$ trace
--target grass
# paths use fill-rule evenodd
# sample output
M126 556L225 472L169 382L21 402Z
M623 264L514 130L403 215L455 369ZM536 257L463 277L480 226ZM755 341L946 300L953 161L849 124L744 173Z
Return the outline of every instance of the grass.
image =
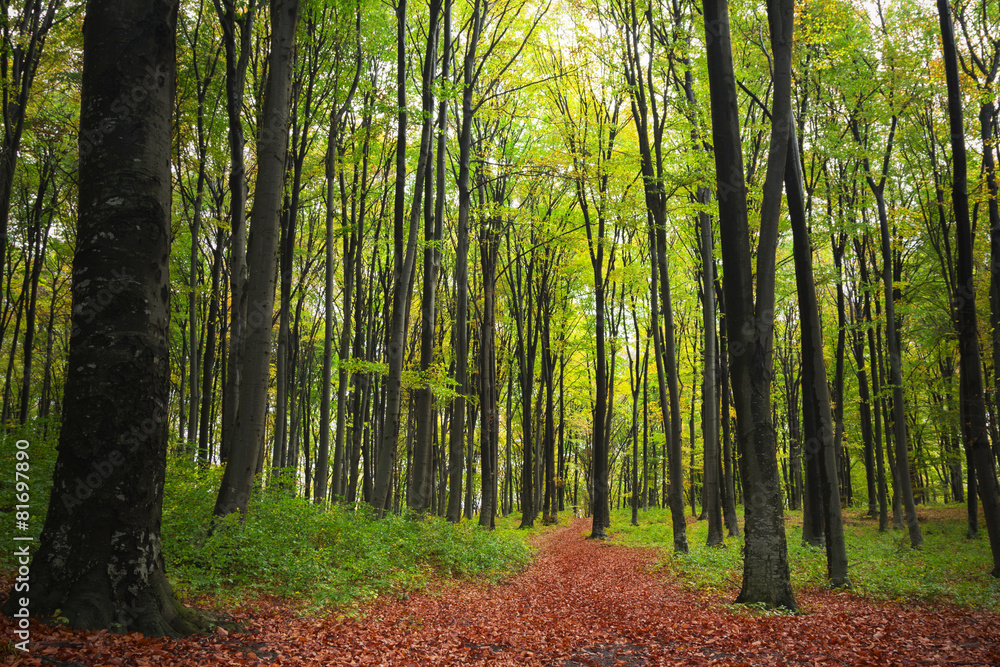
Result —
M272 594L299 599L312 611L331 608L346 612L381 594L403 595L444 578L494 583L524 568L532 558L526 535L509 529L487 531L466 520L455 526L441 518L409 514L376 519L366 506L353 509L336 506L323 510L305 500L277 492L255 494L243 525L233 516L209 537L205 529L214 503L220 471L205 473L173 466L166 485L162 534L168 574L179 593L193 596L208 595L223 599L242 599L259 594Z
M878 533L877 520L867 518L861 509L847 509L844 514L850 577L854 591L876 599L937 602L947 602L1000 612L1000 583L990 575L992 559L984 527L980 526L980 538L966 540L965 506L938 505L918 507L925 544L921 550L910 549L908 535L904 529ZM735 597L742 580L742 538L727 538L725 547L706 547L707 521L688 523L689 555L672 554L672 532L669 510L652 509L640 515L640 527L630 526L630 510L613 512L611 534L619 543L661 549L663 565L691 587L710 590ZM793 587L797 590L827 587L825 549L805 546L801 541L802 512L786 512L786 530Z
M532 531L519 531L502 523L496 532L487 531L466 520L455 526L440 518L408 515L376 519L366 506L353 510L338 506L326 509L279 491L255 492L244 524L233 516L209 536L208 529L223 470L201 471L191 464L169 461L164 494L161 534L167 576L181 597L212 596L224 604L272 594L295 599L311 612L332 609L346 613L380 594L404 595L434 582L449 579L496 583L527 566L533 550L528 541ZM16 440L29 441L30 514L27 530L17 534L32 537L36 546L48 506L56 454L57 427L44 434L36 422L5 433L0 451L0 466L10 482L0 484L0 523L14 527L18 501L13 478L16 464ZM16 573L18 565L13 549L0 550L0 573Z
M207 531L222 470L199 471L190 465L168 464L161 538L169 578L181 596L215 596L225 603L269 593L296 598L313 611L324 609L350 610L380 594L403 595L440 579L497 582L524 568L531 559L530 539L547 529L538 518L535 529L519 530L520 514L497 520L495 532L479 529L472 520L452 525L439 518L408 515L377 520L364 507L354 510L338 507L325 510L281 492L255 493L245 523L229 520L209 538ZM856 592L879 599L941 601L1000 611L1000 583L989 575L991 556L984 526L978 539L967 541L964 506L921 506L918 510L926 545L919 551L910 550L906 531L877 532L877 523L855 508L844 513L851 580ZM619 544L658 548L663 565L691 587L713 590L734 598L742 577L742 538L727 538L725 548L706 548L707 522L688 523L689 555L673 555L669 511L653 509L640 514L640 528L631 527L629 510L614 511L609 535ZM0 454L0 466L10 474L15 468L16 439L30 441L30 517L28 534L38 540L48 503L56 451L53 428L45 436L37 423L7 433ZM786 520L792 581L797 590L827 586L824 549L801 545L801 512L788 512ZM16 502L14 484L0 484L0 521L13 526ZM16 572L16 560L11 549L0 551L0 572ZM560 524L569 524L571 512L561 512Z

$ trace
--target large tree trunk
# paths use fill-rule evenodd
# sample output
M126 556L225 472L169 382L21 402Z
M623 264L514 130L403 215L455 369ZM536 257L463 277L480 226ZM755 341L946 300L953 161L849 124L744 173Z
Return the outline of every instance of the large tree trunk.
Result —
M791 6L785 2L778 13L769 8L773 37L789 41L779 60L776 48L775 85L771 154L767 186L759 240L757 271L757 301L754 305L746 195L727 3L723 0L705 0L704 7L715 155L717 172L728 331L746 516L743 586L737 602L796 608L790 582L779 478L770 408L771 337L773 330L774 249L776 244L778 203L773 191L780 193L790 110L790 86Z
M244 347L245 359L240 386L239 402L235 425L235 441L221 484L214 511L215 516L224 516L236 512L246 513L254 480L263 451L267 417L266 406L270 375L272 316L275 292L278 231L287 145L291 74L299 0L271 0L271 49L269 57L269 75L263 104L262 123L258 140L258 173L251 219L252 233L248 250L249 275L246 287L248 309Z
M193 632L201 622L177 601L166 578L160 544L160 527L168 435L169 378L168 341L171 178L170 173L171 114L173 110L176 2L156 0L89 0L84 25L84 61L82 86L79 221L73 272L73 324L62 431L46 521L30 573L29 613L36 616L62 616L74 627L171 635ZM120 90L142 90L145 94L124 111L120 107ZM17 613L21 595L12 592L4 611ZM113 307L98 307L111 294Z
M962 100L950 4L945 0L938 0L948 97L948 107L953 157L952 199L956 222L957 248L957 283L961 301L954 306L960 353L960 399L962 403L962 436L972 453L993 559L992 575L1000 578L1000 499L997 492L996 478L987 429L975 302L973 241L968 201L967 160L964 139Z

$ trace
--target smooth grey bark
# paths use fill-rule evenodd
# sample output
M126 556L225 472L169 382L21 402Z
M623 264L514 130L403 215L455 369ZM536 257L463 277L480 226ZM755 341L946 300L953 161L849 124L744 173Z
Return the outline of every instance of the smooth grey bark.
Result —
M171 228L171 124L174 88L177 2L157 0L90 0L86 7L81 99L78 227L73 270L73 314L63 420L49 506L38 549L31 563L29 609L34 617L64 616L72 627L175 636L204 628L204 620L179 604L166 577L160 542L160 528L169 426L169 263ZM120 90L146 91L131 107L121 109ZM22 594L12 591L4 611L10 615ZM95 307L111 294L113 307Z
M270 374L272 318L276 280L278 232L288 138L288 124L294 44L299 6L298 0L271 0L270 15L272 29L267 82L257 145L258 169L253 208L250 215L251 235L247 255L249 269L246 290L248 305L244 350L245 356L235 425L234 446L224 473L214 511L218 518L240 511L245 517L253 484L263 453L267 417L266 408Z

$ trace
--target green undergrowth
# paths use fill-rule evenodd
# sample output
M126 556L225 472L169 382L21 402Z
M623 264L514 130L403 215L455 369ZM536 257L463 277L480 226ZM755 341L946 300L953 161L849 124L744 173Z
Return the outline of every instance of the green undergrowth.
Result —
M850 578L855 592L877 599L902 601L947 602L1000 612L1000 583L990 575L992 560L984 526L980 525L980 537L966 540L965 507L955 505L917 508L925 543L921 550L911 550L907 531L895 529L879 534L877 520L866 517L861 509L847 509L844 515ZM621 544L658 548L662 555L661 565L692 587L735 597L742 580L742 538L726 538L724 547L706 547L707 521L689 522L687 526L690 554L674 554L670 512L664 508L641 512L638 529L630 525L630 511L614 511L609 534ZM792 583L796 590L828 586L825 549L804 545L801 540L802 512L786 512L786 527Z
M260 595L287 596L302 602L310 611L329 610L348 611L380 594L404 595L444 578L493 583L523 569L532 558L526 535L504 528L489 533L467 520L455 526L440 518L414 515L377 517L365 506L354 509L337 506L324 509L283 492L255 493L244 524L235 516L219 524L210 537L206 530L217 492L221 471L200 472L192 468L174 465L169 469L165 495L162 534L168 574L178 594L189 596L210 595L222 601L236 601Z
M59 426L55 419L46 423L40 420L34 420L22 425L11 426L0 435L0 523L4 535L31 537L30 548L32 554L41 532L51 493L53 472L56 459L56 444ZM16 571L18 567L18 557L13 548L0 549L0 572ZM25 498L27 493L27 503L22 502Z

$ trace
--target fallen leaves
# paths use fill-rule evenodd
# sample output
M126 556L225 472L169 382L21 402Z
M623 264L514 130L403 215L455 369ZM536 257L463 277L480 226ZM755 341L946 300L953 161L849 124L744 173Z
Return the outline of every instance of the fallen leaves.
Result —
M754 615L726 606L726 601L683 589L663 573L650 573L656 556L650 551L629 549L582 539L584 520L542 536L537 560L526 572L505 584L494 586L449 586L404 600L379 599L356 619L301 617L279 601L259 600L232 613L247 618L245 633L218 632L175 640L68 630L31 623L32 652L5 660L4 665L75 664L123 667L190 665L234 666L243 665L418 665L703 665L847 664L852 665L1000 665L1000 615L954 607L933 607L876 602L851 593L814 590L797 596L805 615ZM0 631L10 637L10 619L0 619Z

